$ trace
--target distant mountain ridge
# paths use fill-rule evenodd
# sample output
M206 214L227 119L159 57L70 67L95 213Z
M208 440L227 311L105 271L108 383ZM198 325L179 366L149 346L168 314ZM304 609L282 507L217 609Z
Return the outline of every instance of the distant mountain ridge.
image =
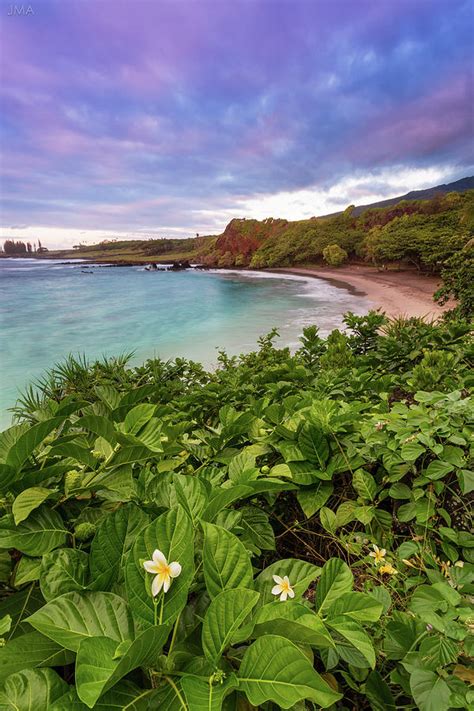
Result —
M468 190L474 189L474 176L469 176L447 184L443 184L422 190L417 190L411 191L401 196L379 201L375 203L357 206L353 211L353 215L358 216L365 210L375 208L382 208L389 207L403 201L418 200L425 200L433 198L438 194L445 194L451 192L464 192ZM327 217L341 213L334 213L324 216Z

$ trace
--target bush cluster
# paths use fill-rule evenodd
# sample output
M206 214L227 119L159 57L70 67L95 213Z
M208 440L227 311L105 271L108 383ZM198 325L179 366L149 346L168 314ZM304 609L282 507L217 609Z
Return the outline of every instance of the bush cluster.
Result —
M266 709L420 709L424 711L472 708L472 608L474 559L470 499L474 485L472 467L472 342L467 324L458 320L433 325L417 319L390 321L374 311L364 317L347 314L345 332L336 331L323 340L315 327L306 328L297 353L275 347L276 331L261 339L258 351L235 358L222 353L214 373L191 361L151 361L132 369L126 357L92 363L69 357L23 395L15 409L16 423L0 435L0 478L3 496L0 523L0 628L4 642L0 650L0 707L22 711L108 709Z

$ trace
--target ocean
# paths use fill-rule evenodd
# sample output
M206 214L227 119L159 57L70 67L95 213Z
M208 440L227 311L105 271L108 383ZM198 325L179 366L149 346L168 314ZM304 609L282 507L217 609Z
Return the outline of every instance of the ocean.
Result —
M321 280L308 277L247 271L216 271L148 272L142 266L112 267L26 258L22 259L0 259L0 318L1 330L0 353L0 427L9 426L11 417L6 410L14 404L19 392L47 369L70 353L85 354L89 359L134 351L133 364L151 357L171 358L181 356L200 361L210 368L216 364L218 349L224 349L231 355L254 349L258 338L276 327L280 334L279 344L296 347L303 327L315 322L323 335L342 324L342 314L349 310L363 314L370 306L368 300Z

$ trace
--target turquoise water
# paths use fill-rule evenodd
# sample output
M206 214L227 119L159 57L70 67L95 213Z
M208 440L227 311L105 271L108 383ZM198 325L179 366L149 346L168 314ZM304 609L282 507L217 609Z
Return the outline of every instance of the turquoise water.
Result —
M280 330L282 345L296 345L303 326L316 322L324 333L341 324L341 314L350 309L363 314L369 302L322 280L254 272L147 272L141 267L114 268L27 259L0 259L1 341L0 345L1 381L1 423L4 427L10 421L5 409L14 404L18 391L58 360L70 353L84 353L90 358L135 351L135 363L154 356L165 358L183 356L199 360L210 366L216 363L217 348L224 348L232 355L255 347L257 338L275 326Z

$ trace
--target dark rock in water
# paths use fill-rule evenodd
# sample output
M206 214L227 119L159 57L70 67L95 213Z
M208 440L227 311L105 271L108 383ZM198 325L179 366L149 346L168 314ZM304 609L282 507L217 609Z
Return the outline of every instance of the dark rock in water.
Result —
M81 270L81 273L88 274L93 274L94 272L90 270Z
M187 260L183 260L181 261L177 261L173 262L172 266L168 267L168 271L179 271L189 269L191 268L191 263Z
M199 270L209 270L210 268L210 266L205 264L198 264L194 266L194 269Z
M158 269L157 264L155 263L151 263L145 266L145 270L150 271L154 271Z

